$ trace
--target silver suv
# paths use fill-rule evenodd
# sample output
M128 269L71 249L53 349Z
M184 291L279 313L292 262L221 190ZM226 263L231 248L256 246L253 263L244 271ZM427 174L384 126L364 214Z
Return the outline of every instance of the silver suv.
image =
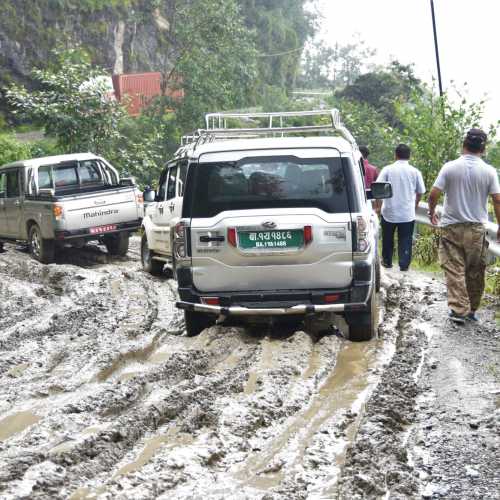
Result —
M180 299L176 306L184 310L187 335L195 335L216 321L241 319L250 322L262 319L288 316L300 319L308 315L342 314L346 320L351 340L367 340L372 338L376 330L379 263L377 252L378 225L370 198L386 198L392 195L390 183L374 183L370 192L365 190L362 161L354 139L342 124L337 110L293 113L211 114L206 117L207 127L184 139L184 144L162 174L158 194L145 192L145 198L155 201L148 206L143 223L142 259L144 270L154 273L161 272L165 262L169 262L177 279ZM315 120L309 125L295 126L298 120Z

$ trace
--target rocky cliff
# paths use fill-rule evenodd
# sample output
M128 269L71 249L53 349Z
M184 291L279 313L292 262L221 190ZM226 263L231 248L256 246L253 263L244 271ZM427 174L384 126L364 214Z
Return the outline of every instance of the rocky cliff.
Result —
M162 45L166 42L165 35L169 28L166 12L162 12L154 0L137 1L126 0L0 0L0 86L14 80L29 84L32 68L50 65L51 50L57 47L62 48L80 46L88 52L95 63L113 73L166 70L168 65ZM161 2L164 7L168 6L168 2Z

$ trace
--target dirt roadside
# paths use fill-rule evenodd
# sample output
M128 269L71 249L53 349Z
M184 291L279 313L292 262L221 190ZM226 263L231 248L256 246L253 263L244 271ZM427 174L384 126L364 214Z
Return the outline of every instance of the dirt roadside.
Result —
M11 246L0 258L0 496L6 498L124 498L234 498L285 499L319 498L498 498L499 332L492 309L484 311L481 325L469 324L459 329L447 323L444 288L438 280L415 274L385 276L381 300L384 305L379 340L355 345L334 334L320 337L306 330L212 327L193 339L184 336L182 315L173 307L176 283L143 274L138 261L138 243L134 240L129 258L110 261L102 250L93 248L62 256L58 265L42 266Z

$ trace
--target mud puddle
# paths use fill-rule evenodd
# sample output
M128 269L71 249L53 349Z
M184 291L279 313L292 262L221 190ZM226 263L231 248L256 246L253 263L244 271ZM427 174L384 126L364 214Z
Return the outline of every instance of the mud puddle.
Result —
M130 259L108 259L99 248L85 249L71 261L44 267L11 248L0 256L0 312L5 319L0 334L0 498L250 498L302 499L330 498L417 497L422 493L436 496L447 488L449 494L467 493L470 498L490 498L492 481L482 477L481 467L494 478L494 435L499 397L495 378L498 332L492 312L478 331L468 326L463 337L443 324L443 292L438 282L395 275L385 279L380 301L384 304L379 340L354 345L337 334L321 337L309 330L249 329L214 326L193 339L184 336L182 313L175 309L176 285L165 277L154 278L143 273L138 260L139 240L134 238ZM472 450L461 462L450 459L461 454L458 444ZM458 489L449 488L452 480Z
M29 411L15 413L0 420L0 441L4 441L16 434L23 431L36 423L40 420L40 417Z

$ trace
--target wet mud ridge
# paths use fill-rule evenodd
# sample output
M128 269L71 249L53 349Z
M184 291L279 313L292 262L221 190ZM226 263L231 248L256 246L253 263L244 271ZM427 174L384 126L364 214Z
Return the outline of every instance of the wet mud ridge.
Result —
M442 330L443 291L436 281L386 276L380 300L383 305L379 339L366 343L350 343L338 334L319 336L308 330L212 327L194 339L185 337L182 315L174 308L175 282L151 277L140 271L137 240L133 240L132 254L124 260L110 260L96 246L62 257L57 265L42 266L11 246L0 261L0 498L142 499L159 498L305 499L310 498L414 498L438 496L446 482L458 480L460 464L456 463L456 477L444 475L445 459L455 453L451 442L439 451L432 443L430 421L442 419L435 403L443 386L435 376L448 365L434 362L434 358L447 358L435 328L452 337L454 331ZM494 367L488 373L488 400L474 415L475 435L487 440L497 424L482 417L496 410ZM467 491L478 481L490 493L493 479L482 481L481 472L448 492ZM492 462L494 441L483 446L478 439L485 460ZM491 338L499 339L495 325L488 316L482 329L492 329ZM472 384L455 398L448 399L449 404L471 395ZM488 346L494 363L494 340ZM447 402L439 411L451 412Z

